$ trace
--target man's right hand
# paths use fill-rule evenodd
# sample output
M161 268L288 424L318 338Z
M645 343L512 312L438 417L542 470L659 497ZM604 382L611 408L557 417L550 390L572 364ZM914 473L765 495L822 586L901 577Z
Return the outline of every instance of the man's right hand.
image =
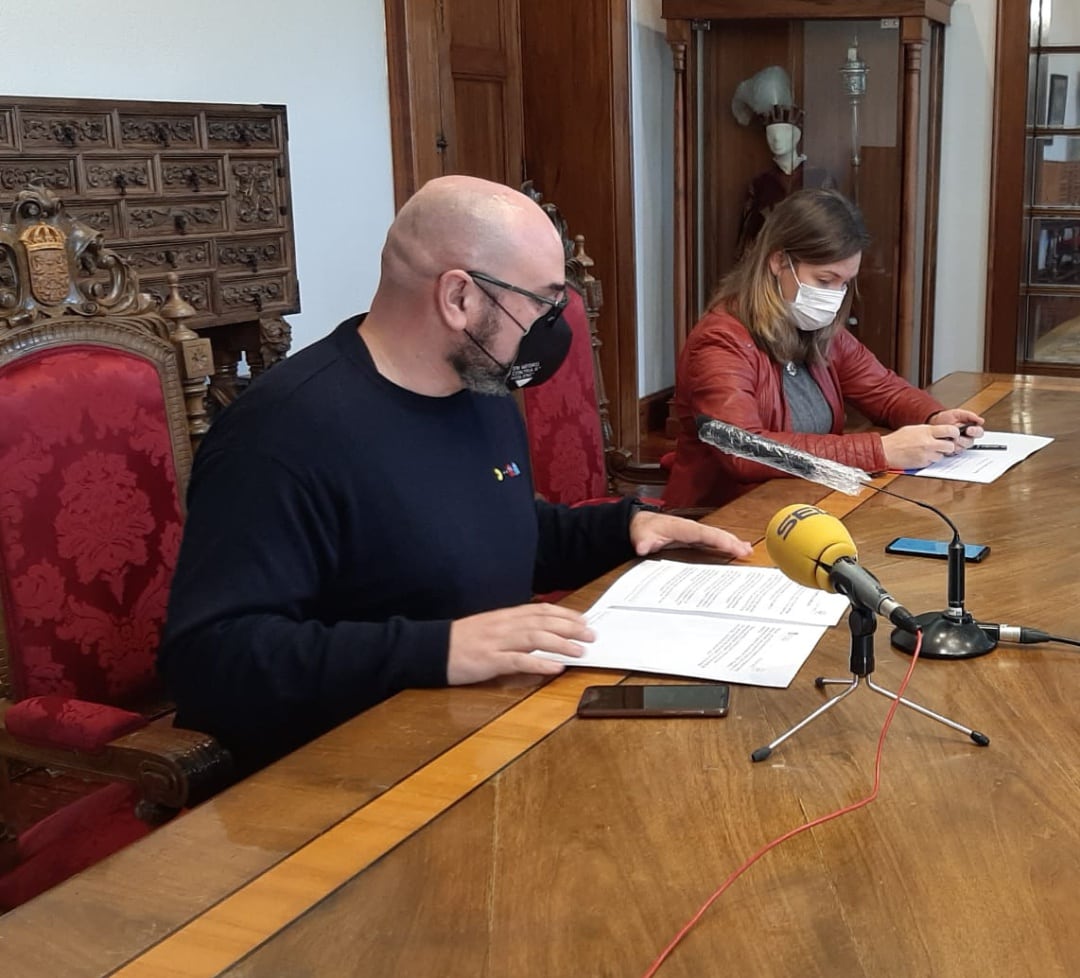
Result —
M592 642L594 634L581 613L558 605L536 603L478 614L451 622L447 675L448 685L459 685L485 681L496 676L517 673L552 675L562 672L565 666L561 663L527 654L535 650L578 657L585 651L579 642Z

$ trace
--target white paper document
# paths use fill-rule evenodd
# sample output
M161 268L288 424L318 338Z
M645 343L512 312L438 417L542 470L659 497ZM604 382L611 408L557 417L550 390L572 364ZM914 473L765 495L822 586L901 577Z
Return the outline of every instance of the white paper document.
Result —
M1008 432L986 431L983 437L976 441L974 445L1005 445L1004 450L984 449L977 448L946 457L922 469L910 470L906 474L927 477L988 484L994 481L1011 467L1052 442L1054 438Z
M788 686L827 628L837 623L849 604L845 597L796 585L775 568L694 564L661 560L640 563L616 581L585 615L597 636L581 659L540 652L534 654L570 665L640 671L774 687Z

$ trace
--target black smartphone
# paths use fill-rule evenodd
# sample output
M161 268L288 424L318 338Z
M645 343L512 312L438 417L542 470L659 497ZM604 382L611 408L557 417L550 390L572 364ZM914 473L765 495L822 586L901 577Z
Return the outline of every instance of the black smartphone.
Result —
M885 552L890 554L911 555L946 559L948 555L948 543L944 541L905 537L898 537L891 541L885 548ZM965 560L969 562L981 562L990 552L990 547L986 545L974 544L965 544Z
M730 690L726 684L712 684L590 686L583 691L577 710L578 717L674 717L678 716L709 717L722 717L728 714Z

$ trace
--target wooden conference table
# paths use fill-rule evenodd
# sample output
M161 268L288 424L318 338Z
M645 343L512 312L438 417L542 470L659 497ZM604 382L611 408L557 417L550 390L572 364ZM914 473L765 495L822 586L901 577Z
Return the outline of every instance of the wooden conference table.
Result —
M0 972L13 978L100 976L447 976L509 978L640 975L715 887L762 844L796 825L864 796L871 785L874 748L889 701L862 688L755 765L748 755L822 702L812 677L848 672L848 633L844 623L828 632L788 690L733 687L731 715L721 720L577 720L572 714L583 686L622 679L617 673L573 669L545 685L521 678L479 687L403 693L0 920ZM805 833L767 854L720 898L659 970L660 976L862 977L1073 976L1080 972L1080 649L1005 645L981 659L919 662L907 695L991 736L989 748L903 708L886 743L881 796L868 807ZM989 427L1050 435L1057 440L989 486L900 477L892 487L947 510L967 541L992 545L991 557L967 570L967 607L983 620L1035 626L1054 634L1080 638L1075 561L1080 483L1080 380L957 374L935 385L940 399L986 413ZM917 613L945 607L945 563L883 554L893 535L946 536L933 514L877 493L851 498L792 480L775 480L709 518L758 541L770 516L789 501L817 501L845 519L866 564ZM895 690L910 660L889 648L885 627L878 629L876 681ZM569 599L584 609L611 577Z

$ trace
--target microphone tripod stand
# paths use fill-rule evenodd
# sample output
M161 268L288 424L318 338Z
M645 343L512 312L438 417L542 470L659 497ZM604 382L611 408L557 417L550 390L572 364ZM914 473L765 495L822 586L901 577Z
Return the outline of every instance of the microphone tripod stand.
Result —
M976 745L984 747L989 745L989 739L985 734L975 731L874 683L870 677L874 669L873 636L877 626L875 613L853 602L848 618L851 639L849 665L852 675L850 679L816 677L815 686L821 690L827 685L844 685L845 689L828 700L809 715L767 745L756 750L751 754L752 761L759 762L768 758L776 747L852 693L861 685L863 680L871 690L892 699L925 716L967 735Z
M993 651L998 641L988 635L965 609L965 549L957 530L947 519L955 534L948 547L948 607L942 612L931 612L915 616L923 632L923 642L920 657L939 659L958 659L975 657ZM895 628L891 635L891 645L904 652L911 654L915 647L915 636Z

